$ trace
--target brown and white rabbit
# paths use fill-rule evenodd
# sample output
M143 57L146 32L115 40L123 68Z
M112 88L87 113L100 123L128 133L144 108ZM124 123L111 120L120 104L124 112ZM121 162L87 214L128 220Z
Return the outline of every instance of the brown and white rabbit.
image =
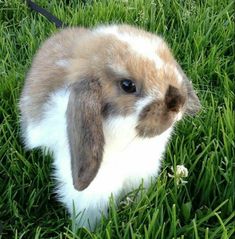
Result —
M50 38L42 45L33 61L32 66L27 76L20 102L22 130L26 147L31 149L38 147L47 148L53 153L55 170L54 175L58 183L58 198L63 203L70 213L81 213L77 220L77 225L93 228L102 214L106 215L110 194L116 199L123 193L138 187L143 179L146 188L152 176L156 176L159 172L162 155L175 123L185 114L194 114L200 109L200 104L191 84L172 55L165 42L159 37L143 30L126 25L99 26L95 29L69 28L61 31Z

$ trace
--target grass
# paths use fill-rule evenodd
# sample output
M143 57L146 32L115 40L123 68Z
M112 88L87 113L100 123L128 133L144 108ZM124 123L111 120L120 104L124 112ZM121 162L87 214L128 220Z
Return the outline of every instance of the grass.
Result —
M222 1L210 0L200 1L178 0L166 1L162 0L98 1L88 1L84 4L77 5L76 1L37 0L39 4L45 7L63 21L73 26L80 25L89 27L100 23L123 22L139 26L145 29L162 35L168 42L178 60L187 74L192 80L203 106L201 113L196 118L186 118L178 124L174 135L167 149L161 173L154 181L146 194L139 187L140 198L132 203L123 204L116 209L111 202L108 218L103 220L94 233L83 229L79 230L76 234L72 232L72 225L64 208L57 202L53 193L54 181L50 178L51 166L51 157L42 155L41 151L26 152L23 147L19 132L19 111L17 105L25 74L29 67L33 56L40 43L57 29L43 17L29 11L24 2L19 0L2 0L0 4L0 224L1 238L101 238L134 238L165 238L225 239L234 237L235 233L234 162L235 157L234 148L234 68L234 28L233 1L227 0ZM171 166L184 165L189 169L188 183L177 185L175 179L168 176ZM135 199L137 191L130 193L129 197Z

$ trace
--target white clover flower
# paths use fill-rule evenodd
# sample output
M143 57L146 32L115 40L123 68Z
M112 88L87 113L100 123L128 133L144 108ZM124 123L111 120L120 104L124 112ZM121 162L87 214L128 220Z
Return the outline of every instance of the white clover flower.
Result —
M124 200L120 202L120 206L121 205L129 206L128 205L134 202L133 201L130 197L127 196Z
M183 165L177 165L176 168L175 172L173 167L171 167L171 170L173 174L168 173L168 176L172 178L175 178L177 186L178 185L181 183L182 184L186 184L188 181L183 180L183 178L188 177L188 169Z

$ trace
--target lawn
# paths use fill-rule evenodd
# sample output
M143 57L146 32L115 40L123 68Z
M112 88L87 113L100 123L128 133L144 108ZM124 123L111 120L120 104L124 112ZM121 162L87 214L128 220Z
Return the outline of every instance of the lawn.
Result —
M37 3L46 8L63 21L72 26L77 25L91 27L103 23L126 23L139 26L145 29L163 36L169 44L176 58L192 81L197 91L203 107L200 113L195 118L186 118L177 125L174 135L167 148L162 167L162 172L154 181L146 194L141 188L129 194L130 201L124 201L116 210L111 202L108 218L104 219L93 233L81 228L76 234L72 232L73 225L63 207L57 202L53 191L54 183L50 175L52 158L43 155L40 150L28 152L24 149L20 136L18 102L25 75L31 63L33 55L44 40L58 29L39 14L30 11L22 0L1 0L0 5L0 234L0 238L108 238L142 238L151 239L160 238L164 239L177 238L185 239L202 238L234 238L235 234L235 204L234 191L235 187L234 166L234 130L235 126L234 113L234 5L232 0L207 0L203 1L177 0L169 0L91 1L79 5L74 1L38 0ZM181 164L188 168L189 173L186 184L177 184L177 179L169 176L171 168ZM139 199L135 200L138 191L141 195Z

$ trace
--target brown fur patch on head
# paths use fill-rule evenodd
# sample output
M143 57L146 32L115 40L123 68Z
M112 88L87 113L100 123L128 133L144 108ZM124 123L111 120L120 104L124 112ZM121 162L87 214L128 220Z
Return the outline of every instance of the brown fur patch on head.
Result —
M168 47L164 44L161 48L157 50L157 55L165 62L169 65L170 65L174 66L175 62L175 60L170 51Z

